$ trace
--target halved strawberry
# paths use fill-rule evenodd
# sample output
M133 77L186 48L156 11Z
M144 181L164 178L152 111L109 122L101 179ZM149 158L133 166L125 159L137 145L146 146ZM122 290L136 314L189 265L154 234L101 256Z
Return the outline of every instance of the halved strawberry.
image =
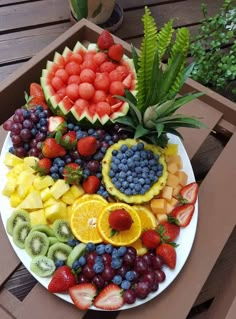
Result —
M86 310L92 305L94 297L96 296L96 289L94 285L90 283L81 283L83 284L78 284L70 288L69 289L69 294L75 306L81 310Z
M64 118L60 116L51 116L50 118L49 116L48 123L48 130L50 133L54 133L58 131L62 131L62 132L64 131L66 127L66 123Z
M173 218L174 218L175 223L181 227L186 227L190 222L192 218L194 212L194 208L195 208L193 204L184 204L186 205L178 206L171 212L170 216Z
M123 306L124 302L124 300L122 296L122 289L118 286L114 284L110 284L104 288L95 299L94 302L94 306L95 306L100 309L109 310L116 310Z
M195 204L196 200L197 200L198 190L198 184L195 182L193 182L189 184L183 187L180 191L179 196L180 194L180 199L178 198L180 201L180 203L182 199L183 200L186 202L184 203Z

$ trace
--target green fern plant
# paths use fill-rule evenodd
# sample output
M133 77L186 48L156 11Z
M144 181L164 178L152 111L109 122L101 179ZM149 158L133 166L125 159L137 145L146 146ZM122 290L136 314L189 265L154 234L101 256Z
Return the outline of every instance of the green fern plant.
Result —
M141 47L139 56L132 46L132 53L137 75L137 92L136 96L127 90L125 97L118 96L120 99L129 103L130 109L128 115L117 119L116 122L124 125L124 129L130 132L136 138L141 138L146 141L153 144L165 147L168 141L167 133L171 133L183 138L176 129L180 127L198 128L206 126L196 118L180 114L174 114L180 107L196 98L200 97L204 93L192 93L177 97L178 94L184 83L191 73L193 65L185 68L186 58L189 46L189 31L185 28L181 28L177 31L174 44L172 40L174 32L172 20L165 24L159 32L149 9L145 6L145 12L142 20L144 25L144 36ZM166 66L162 66L161 59L168 51L169 53Z

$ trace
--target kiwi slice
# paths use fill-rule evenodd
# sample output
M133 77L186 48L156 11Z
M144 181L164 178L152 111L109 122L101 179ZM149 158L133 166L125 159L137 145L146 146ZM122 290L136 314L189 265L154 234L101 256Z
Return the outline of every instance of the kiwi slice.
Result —
M49 247L49 248L47 256L55 262L57 260L61 260L66 261L69 254L71 253L72 249L72 248L64 243L58 242Z
M57 238L55 237L50 236L49 238L48 236L49 242L49 246L53 245L54 244L59 242Z
M26 211L22 209L17 210L13 211L12 215L8 218L7 222L6 227L8 234L13 235L13 230L18 223L23 222L30 222L30 220L29 213Z
M32 257L33 257L40 255L46 255L49 245L49 240L47 236L43 233L38 231L33 231L35 232L31 232L27 237L25 241L25 249L28 254Z
M42 255L38 255L40 256L37 256L32 259L30 267L31 271L41 277L46 277L52 275L55 270L55 265L52 259Z
M62 242L66 242L73 237L69 224L67 220L57 219L53 224L53 228L55 235L58 239L58 240Z
M31 226L29 222L18 222L16 226L14 227L13 232L13 240L16 245L17 246L23 249L25 246L25 242L26 238L28 235L31 229Z
M67 265L72 268L72 264L75 263L73 262L79 259L79 257L83 255L85 251L86 245L83 243L79 243L81 244L76 245L72 250L70 254L68 256L67 261Z
M43 225L44 224L40 225L37 225L33 226L31 232L36 231L38 231L44 233L49 237L55 237L54 232L48 225Z

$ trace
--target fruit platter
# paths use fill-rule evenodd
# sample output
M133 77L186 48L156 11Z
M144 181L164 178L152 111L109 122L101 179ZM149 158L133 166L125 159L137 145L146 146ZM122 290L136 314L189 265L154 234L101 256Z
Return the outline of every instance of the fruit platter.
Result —
M116 43L112 35L106 30L102 31L95 43L90 43L86 46L78 41L73 48L65 47L62 52L56 52L52 61L45 61L45 65L37 82L32 82L25 96L25 101L3 125L8 134L1 152L0 165L1 189L1 215L6 232L14 250L24 265L41 284L51 292L82 310L123 310L138 306L156 297L171 284L183 267L191 250L196 231L198 214L198 188L188 156L183 145L179 127L200 128L205 126L198 119L177 112L181 106L199 97L202 93L193 93L180 96L179 92L192 70L192 66L185 66L190 34L186 28L179 28L173 41L173 21L169 21L159 32L149 10L145 8L143 19L144 37L139 54L132 46L132 56L128 58L121 43ZM165 68L161 62L168 52L169 56Z

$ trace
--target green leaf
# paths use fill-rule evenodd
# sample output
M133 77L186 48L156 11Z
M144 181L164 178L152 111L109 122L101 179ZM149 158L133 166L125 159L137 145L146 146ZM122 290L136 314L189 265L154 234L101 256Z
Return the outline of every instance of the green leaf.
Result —
M157 48L160 61L162 60L162 58L164 55L171 42L172 36L174 30L173 27L173 20L171 19L164 25L158 33L157 38Z
M158 139L164 131L164 124L160 123L157 123L156 126L156 130L158 134Z
M83 18L87 18L88 12L88 1L86 0L71 0L71 3L74 10L76 12L77 18L78 21L82 19Z
M131 49L132 57L134 64L136 72L137 73L138 73L139 67L139 62L138 64L139 58L138 54L134 46L131 44Z
M116 123L122 124L132 128L133 128L135 131L136 127L135 123L134 123L132 118L127 116L124 116L122 117L117 118L113 121Z
M136 139L148 134L149 132L149 130L148 130L141 125L138 125L136 128L134 138Z
M157 118L163 117L167 112L168 115L170 108L171 110L175 102L175 100L169 100L159 105L156 105L155 108L157 116Z
M121 96L114 95L116 96L113 96L123 101L128 103L130 107L130 111L134 117L134 121L138 123L136 124L141 124L142 122L142 116L140 112L136 106L136 105L131 102L128 98Z

